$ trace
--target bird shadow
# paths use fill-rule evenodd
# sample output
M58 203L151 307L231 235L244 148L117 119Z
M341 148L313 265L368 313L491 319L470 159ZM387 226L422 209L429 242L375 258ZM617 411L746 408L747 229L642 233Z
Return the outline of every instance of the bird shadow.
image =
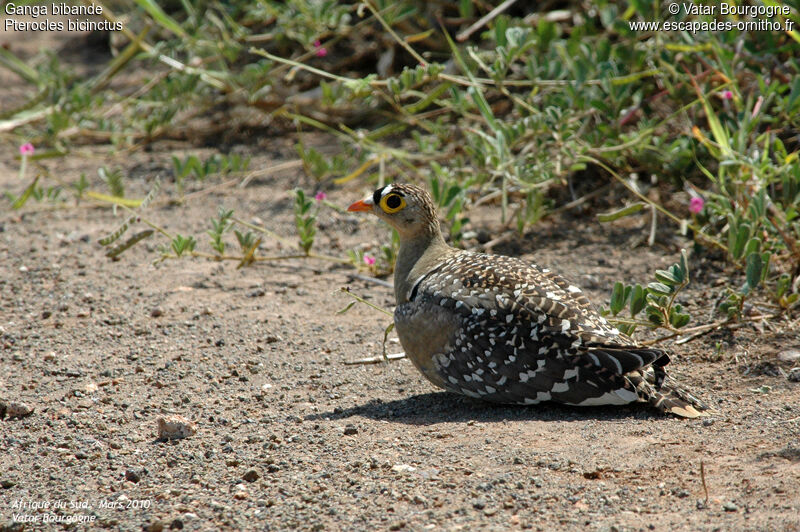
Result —
M306 416L306 420L342 420L357 416L380 420L392 421L413 425L430 425L439 423L472 421L488 423L510 421L560 421L617 420L637 419L635 420L667 419L671 417L660 413L645 404L605 407L577 407L548 402L533 406L506 405L489 403L445 392L432 392L389 401L374 398L365 403L347 408L338 407L328 412L321 412Z

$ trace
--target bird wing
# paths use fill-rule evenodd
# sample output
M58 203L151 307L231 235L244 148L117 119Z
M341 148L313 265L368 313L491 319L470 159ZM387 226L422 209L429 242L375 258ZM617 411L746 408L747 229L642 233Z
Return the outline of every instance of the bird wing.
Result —
M598 397L613 389L630 389L632 401L636 398L633 388L622 376L653 364L656 371L656 385L664 378L662 367L670 360L662 350L640 348L630 339L608 324L577 287L549 271L513 258L462 252L447 257L412 288L412 298L448 308L462 316L462 325L446 361L442 359L443 372L459 380L463 374L471 377L466 386L460 380L461 391L473 388L480 395L485 395L486 388L498 390L498 381L510 398L529 397L538 393L540 398L557 393L566 394L558 400L578 404L581 397ZM490 364L488 373L476 373L479 365ZM475 353L479 359L460 357L459 353Z

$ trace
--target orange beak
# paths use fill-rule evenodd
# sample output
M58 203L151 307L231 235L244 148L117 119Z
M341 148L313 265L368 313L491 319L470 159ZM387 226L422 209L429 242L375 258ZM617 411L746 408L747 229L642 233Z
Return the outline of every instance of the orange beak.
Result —
M359 200L348 207L347 211L352 212L364 212L372 210L372 205L367 203L363 200Z

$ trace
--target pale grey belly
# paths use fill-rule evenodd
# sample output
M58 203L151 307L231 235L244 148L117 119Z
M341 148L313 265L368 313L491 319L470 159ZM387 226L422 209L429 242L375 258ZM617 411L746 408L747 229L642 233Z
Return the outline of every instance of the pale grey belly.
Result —
M438 387L449 389L442 377L433 358L437 355L448 353L451 349L451 344L458 327L458 318L446 309L427 303L408 302L397 306L394 314L395 326L398 336L407 356L426 378Z

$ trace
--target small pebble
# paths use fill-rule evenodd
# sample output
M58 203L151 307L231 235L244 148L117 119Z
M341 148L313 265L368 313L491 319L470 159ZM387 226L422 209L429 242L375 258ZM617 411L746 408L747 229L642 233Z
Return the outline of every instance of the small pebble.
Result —
M139 472L133 469L129 469L125 471L125 479L129 481L134 483L138 483L141 479L141 476Z
M146 528L147 532L162 532L164 529L164 524L161 520L157 520L146 526Z
M163 309L160 307L156 307L151 310L150 315L150 316L154 318L161 317L164 313Z
M10 419L27 417L33 413L35 409L27 404L22 402L9 402L5 407L5 413ZM0 405L0 412L3 412L3 407Z
M739 510L738 506L734 503L730 501L723 504L723 509L727 512L735 512Z
M257 480L260 476L256 470L254 469L250 469L244 474L242 478L246 481L251 483Z
M344 435L354 435L358 433L358 428L351 424L349 424L344 427L343 432Z
M393 466L392 466L391 470L395 472L402 473L407 473L412 472L416 470L416 468L410 465L406 464L397 464Z
M158 418L157 423L158 440L166 440L186 438L193 435L197 432L196 425L184 417L176 415Z

